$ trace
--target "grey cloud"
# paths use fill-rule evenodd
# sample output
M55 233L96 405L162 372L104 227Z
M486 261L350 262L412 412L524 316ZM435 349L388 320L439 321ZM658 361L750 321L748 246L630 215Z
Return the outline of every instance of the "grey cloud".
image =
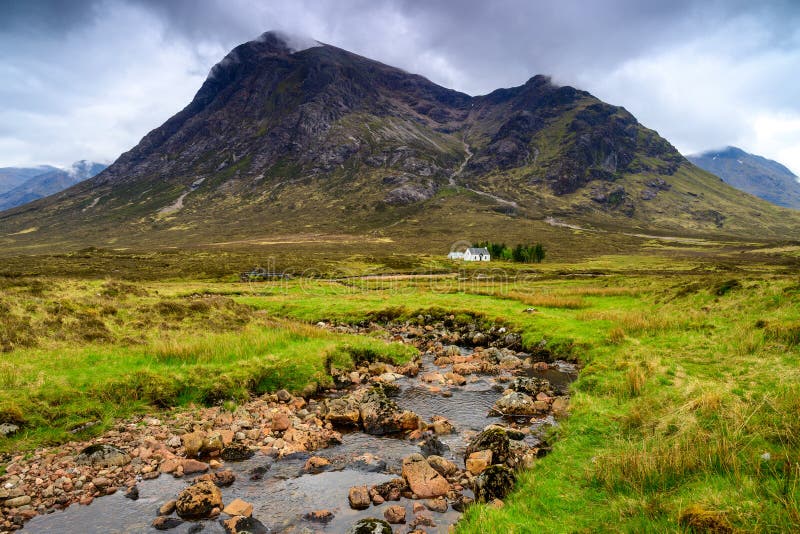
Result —
M795 135L764 137L763 124L780 124L790 129L800 115L796 94L800 79L800 3L793 0L683 0L644 2L637 0L584 1L470 0L295 0L262 2L254 0L108 0L78 1L37 0L0 6L0 44L20 51L0 61L0 77L15 80L0 90L0 117L6 125L0 133L0 165L14 163L13 154L35 149L36 157L46 159L47 149L37 146L35 131L20 122L46 123L49 117L68 122L77 109L102 108L103 113L82 112L101 132L116 127L117 151L129 148L160 119L182 108L210 69L229 49L272 28L311 37L424 75L438 83L473 94L518 84L539 73L551 74L557 82L580 86L615 104L626 106L645 124L656 129L685 151L738 142L767 151L766 156L800 154ZM73 145L74 159L86 156L75 151L91 145L92 128L81 127L82 143ZM141 94L121 83L112 73L95 71L114 67L127 74L126 83L141 86ZM117 32L101 32L102 24L118 25ZM106 54L121 50L118 65ZM787 164L800 171L800 158ZM77 34L85 39L80 45L73 41Z

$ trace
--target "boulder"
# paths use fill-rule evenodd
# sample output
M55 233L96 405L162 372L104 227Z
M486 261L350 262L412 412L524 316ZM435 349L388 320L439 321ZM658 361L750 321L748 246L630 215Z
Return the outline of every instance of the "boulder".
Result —
M325 420L336 426L355 427L359 427L360 417L360 412L358 400L349 395L336 399L331 399L326 401L325 406L327 410Z
M348 499L350 507L357 510L368 509L372 503L368 490L366 486L355 486L350 488L348 495Z
M222 449L220 456L224 461L244 461L254 456L255 452L243 443L234 443Z
M282 412L278 412L273 416L271 424L271 429L275 431L282 432L288 430L291 426L291 421L289 417L286 413Z
M282 389L275 393L277 397L280 402L286 403L292 400L293 396L286 390Z
M158 511L158 515L165 516L172 514L175 510L176 506L176 500L170 500L165 503L160 507Z
M374 518L366 518L358 521L348 530L346 534L392 534L392 526L386 521Z
M453 425L450 421L443 417L439 416L434 416L432 419L432 425L433 430L436 435L445 435L454 433L455 429Z
M79 465L90 465L94 467L114 467L128 465L131 461L130 456L121 450L113 446L105 444L96 444L84 448L75 458L75 463Z
M214 508L222 509L222 496L219 488L210 481L205 480L197 483L183 490L179 495L176 501L176 511L181 518L188 519L200 519L210 517Z
M417 429L419 425L419 417L411 411L401 411L395 402L388 398L383 388L379 387L373 387L364 394L359 405L361 422L366 433L376 435L382 435Z
M553 396L553 389L551 384L547 379L532 377L517 377L511 382L510 389L515 391L526 394L532 397L536 397L539 393L543 393L549 396Z
M258 520L252 517L239 516L235 516L221 522L226 534L269 534L269 529Z
M513 488L516 478L513 471L505 465L492 465L485 470L475 479L474 486L474 492L476 500L480 502L490 502L496 499L503 499Z
M421 454L413 454L403 460L402 474L412 491L420 498L430 498L445 495L450 490L450 486L446 479L430 466L430 465Z
M510 457L510 451L509 438L507 433L503 428L496 426L489 426L471 440L466 450L465 459L468 459L471 454L478 451L489 450L492 452L492 462L496 464L501 464L506 462Z
M493 408L493 412L505 416L532 416L541 412L537 409L536 402L528 395L524 393L512 392L502 397L496 401Z

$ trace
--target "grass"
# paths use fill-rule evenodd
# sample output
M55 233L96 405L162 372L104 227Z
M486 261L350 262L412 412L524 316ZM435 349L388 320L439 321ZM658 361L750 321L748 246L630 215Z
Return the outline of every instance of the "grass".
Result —
M490 275L466 269L453 276L347 279L299 278L278 283L246 284L225 281L177 279L133 283L77 277L6 277L0 302L0 335L9 341L0 358L0 418L24 424L21 436L0 445L6 452L74 438L68 428L96 419L105 423L85 432L99 432L119 416L194 403L238 402L249 395L284 387L300 391L310 383L326 383L328 364L345 367L362 358L401 361L411 356L406 347L369 337L335 334L309 325L321 320L344 322L409 320L426 314L507 326L522 333L524 347L583 363L579 379L572 385L570 415L551 433L553 452L519 477L519 483L502 508L473 506L458 525L458 532L787 532L800 530L800 286L796 274L768 264L728 266L606 256L578 265L544 265L535 272L514 269ZM602 268L602 276L584 274Z

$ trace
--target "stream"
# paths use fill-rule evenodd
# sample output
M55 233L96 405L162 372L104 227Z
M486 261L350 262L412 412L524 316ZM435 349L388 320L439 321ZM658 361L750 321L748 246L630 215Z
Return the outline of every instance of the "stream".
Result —
M266 526L269 532L311 532L344 533L359 519L370 517L383 518L385 509L396 504L406 506L410 515L414 501L407 499L372 506L365 510L353 510L348 504L348 489L353 486L370 486L386 482L400 475L403 458L420 451L419 441L412 441L402 436L377 436L358 431L342 431L342 443L310 453L297 453L281 458L273 458L260 452L251 459L239 462L226 462L224 467L233 471L237 478L231 487L222 488L223 501L227 503L237 497L253 504L253 516ZM421 356L419 374L413 377L405 376L396 380L399 392L392 398L401 409L414 411L423 421L430 421L433 416L445 416L455 428L455 433L437 436L448 450L440 455L464 469L464 453L470 439L490 424L509 424L509 420L489 415L491 408L514 375L525 375L548 379L556 391L563 395L577 373L573 365L558 362L539 372L529 365L521 369L503 370L498 375L472 374L463 386L442 386L441 391L422 379L428 373L445 373L453 367L434 365L434 354L426 353ZM160 506L177 495L193 477L177 478L164 474L156 479L138 482L139 500L125 498L122 491L96 499L90 506L71 505L65 510L38 516L27 522L22 532L43 533L126 533L159 532L151 526ZM518 421L516 427L531 427L523 442L534 447L539 443L539 429L556 424L552 414ZM225 533L219 519L188 521L168 531L176 533L202 532ZM446 512L431 512L436 527L424 527L427 532L445 533L461 514L449 507ZM327 458L331 463L328 470L315 474L304 471L304 463L312 455ZM333 519L326 523L313 522L303 518L309 512L324 509L333 512ZM462 355L472 355L472 348L458 347ZM395 525L395 532L407 532L408 525ZM259 469L264 477L253 481L251 474ZM471 490L464 488L463 495L472 496ZM528 355L517 353L521 358Z

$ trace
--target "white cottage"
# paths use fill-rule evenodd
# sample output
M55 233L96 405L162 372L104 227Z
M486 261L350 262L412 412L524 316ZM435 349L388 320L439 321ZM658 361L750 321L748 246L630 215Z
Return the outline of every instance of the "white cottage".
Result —
M448 259L455 260L463 260L464 258L465 253L463 252L459 252L453 251L448 254Z
M464 254L463 259L465 261L490 261L490 256L489 251L485 248L468 248Z

